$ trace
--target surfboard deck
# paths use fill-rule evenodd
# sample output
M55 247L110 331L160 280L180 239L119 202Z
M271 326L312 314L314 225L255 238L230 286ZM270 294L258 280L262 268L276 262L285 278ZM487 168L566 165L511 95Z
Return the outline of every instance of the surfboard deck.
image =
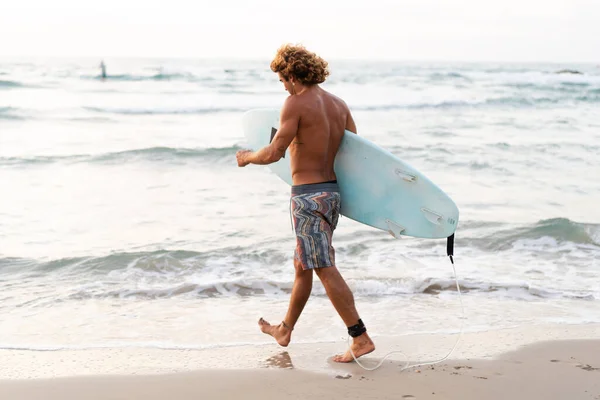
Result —
M335 160L334 168L340 190L341 200L341 214L356 221L388 232L398 239L401 235L423 238L447 238L455 232L458 223L459 211L453 200L440 188L419 171L390 152L361 136L346 130ZM243 131L250 148L255 151L269 144L279 128L279 109L254 109L246 112L242 118ZM283 159L268 165L271 170L288 185L292 185L292 180L289 155L287 151Z

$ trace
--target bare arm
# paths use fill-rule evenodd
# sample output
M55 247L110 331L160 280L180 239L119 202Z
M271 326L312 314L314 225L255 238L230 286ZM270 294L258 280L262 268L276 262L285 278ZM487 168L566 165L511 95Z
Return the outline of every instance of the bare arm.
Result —
M294 106L294 100L291 95L285 101L280 114L280 127L270 144L255 152L249 152L244 160L248 163L263 165L276 162L284 156L286 150L289 146L297 133L300 118L298 111Z

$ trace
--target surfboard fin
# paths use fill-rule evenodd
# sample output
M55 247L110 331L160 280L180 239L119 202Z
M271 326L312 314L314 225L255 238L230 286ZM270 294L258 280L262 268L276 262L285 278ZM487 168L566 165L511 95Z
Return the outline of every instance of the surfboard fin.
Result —
M409 173L398 168L397 167L394 171L396 175L400 176L403 179L408 182L414 182L418 179L417 178L416 176Z
M441 221L442 221L443 217L442 215L425 208L420 208L423 213L426 219L433 223L437 225L440 225Z
M394 238L399 239L401 234L406 230L405 228L398 224L386 218L386 222L388 226L388 231Z

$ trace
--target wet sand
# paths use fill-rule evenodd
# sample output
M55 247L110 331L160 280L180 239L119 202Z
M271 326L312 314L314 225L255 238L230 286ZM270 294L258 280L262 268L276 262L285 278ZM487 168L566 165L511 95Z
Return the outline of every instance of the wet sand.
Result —
M342 365L333 363L323 352L332 350L333 344L311 344L292 346L286 349L275 346L260 346L251 350L221 349L218 353L233 360L242 357L264 357L255 368L194 368L202 364L190 365L189 359L206 358L210 352L195 352L187 359L181 356L186 352L158 351L143 362L138 362L137 367L126 372L116 373L109 366L117 364L128 354L106 349L102 350L103 360L90 358L90 351L73 352L70 357L66 352L46 352L38 361L57 372L57 376L31 379L5 379L0 381L0 399L21 400L62 400L171 399L175 400L208 399L396 399L600 399L600 340L582 339L537 341L523 345L505 353L481 353L482 357L452 359L433 365L404 369L407 361L399 357L386 361L376 371L365 371L355 363ZM181 359L181 369L158 368L161 354ZM464 339L473 345L477 338L486 340L489 345L499 332L471 333ZM598 332L595 326L570 327L571 335L594 336ZM376 365L384 353L366 356L362 360L366 366ZM7 372L15 358L2 357L2 371ZM103 361L104 374L93 368L94 363ZM14 354L18 351L4 351L1 355ZM315 354L323 354L323 360L316 360ZM518 330L511 335L523 334L528 331ZM464 344L458 354L466 354ZM70 376L68 365L74 368Z

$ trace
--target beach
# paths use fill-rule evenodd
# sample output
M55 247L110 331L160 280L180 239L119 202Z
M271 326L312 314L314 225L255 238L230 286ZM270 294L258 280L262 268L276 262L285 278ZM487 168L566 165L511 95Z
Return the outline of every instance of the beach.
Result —
M597 156L600 151L600 74L595 66L584 64L383 62L331 60L331 75L323 87L347 100L361 135L408 162L432 180L456 202L460 211L454 254L456 277L446 253L446 241L393 236L341 216L333 241L338 267L354 294L358 310L378 348L363 361L373 367L389 352L396 351L376 371L364 371L357 364L335 365L328 358L346 350L346 329L317 279L288 349L281 348L257 329L260 316L276 324L284 317L292 287L294 238L289 218L289 187L265 166L236 167L235 152L246 147L240 119L248 108L280 108L286 94L265 60L106 59L108 77L101 78L97 60L78 58L3 59L0 65L0 362L0 399L269 398L296 398L599 399L600 249L600 167ZM403 367L446 357L460 338L449 358L433 366ZM577 75L553 73L563 67L583 72Z

